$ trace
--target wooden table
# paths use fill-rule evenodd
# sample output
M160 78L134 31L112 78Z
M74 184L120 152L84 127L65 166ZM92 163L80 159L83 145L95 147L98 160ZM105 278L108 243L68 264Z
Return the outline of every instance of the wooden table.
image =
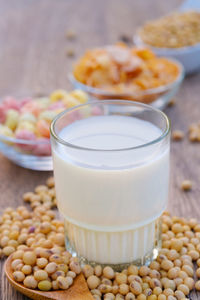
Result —
M83 1L73 0L0 0L0 96L8 94L29 95L45 94L57 88L69 88L67 76L76 58L87 48L117 42L121 36L125 34L131 37L137 27L147 20L167 13L179 6L182 0L171 0L165 1L153 0L149 1L141 0L87 0ZM200 191L200 167L200 144L190 144L186 137L183 142L172 142L171 169L171 179L169 203L169 209L174 214L190 217L197 217L200 221L200 210L198 206ZM22 193L31 190L38 184L45 181L51 172L38 172L26 170L15 165L0 155L0 211L9 206L16 206L22 204ZM176 98L177 104L166 111L172 121L172 128L177 129L183 129L186 133L190 123L199 121L200 103L199 99L200 91L200 74L196 74L186 78ZM0 283L0 300L18 300L27 299L12 288L5 278L2 270L3 262L1 262L0 269L1 278ZM181 191L180 186L182 180L188 178L194 182L193 191L186 193ZM71 41L65 38L67 30L74 30L77 34L77 38ZM75 57L71 58L66 55L67 51L71 49L75 51ZM200 296L192 292L191 299L198 299Z

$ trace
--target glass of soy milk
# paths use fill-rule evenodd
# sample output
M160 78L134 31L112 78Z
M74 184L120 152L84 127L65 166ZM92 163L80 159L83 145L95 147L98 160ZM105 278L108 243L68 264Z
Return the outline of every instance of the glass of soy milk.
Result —
M51 125L51 137L56 191L58 207L65 221L66 248L73 256L77 256L84 262L103 265L108 264L119 269L131 263L142 264L150 262L155 256L161 241L159 219L166 207L168 195L170 128L169 120L164 113L150 106L132 101L116 100L104 100L81 105L65 111L56 117Z

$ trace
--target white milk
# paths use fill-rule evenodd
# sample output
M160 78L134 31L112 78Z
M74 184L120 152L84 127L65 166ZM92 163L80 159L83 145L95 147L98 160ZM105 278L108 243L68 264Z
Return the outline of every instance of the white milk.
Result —
M148 143L157 138L161 135L161 129L150 123L133 117L117 116L97 116L75 122L61 130L59 134L60 138L74 145L87 148L103 150L121 149L121 151L93 151L69 147L59 144L53 150L54 168L58 206L65 219L66 228L68 237L79 255L90 261L113 264L127 263L139 259L152 252L155 238L155 222L165 209L168 195L169 151L168 146L158 143L132 150L122 150L126 148L134 147Z

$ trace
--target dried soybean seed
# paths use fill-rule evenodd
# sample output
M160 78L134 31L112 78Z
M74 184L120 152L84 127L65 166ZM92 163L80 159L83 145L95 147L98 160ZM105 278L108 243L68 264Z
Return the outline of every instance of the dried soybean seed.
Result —
M112 292L113 294L117 294L119 290L119 286L117 285L113 285L112 288Z
M176 299L181 300L184 298L185 298L185 294L181 291L180 290L176 290L174 296L175 294Z
M35 252L31 251L26 251L28 252L24 252L23 259L24 264L29 265L34 265L36 262L36 256Z
M102 275L102 267L100 265L96 265L98 266L95 266L94 270L94 274L99 277Z
M92 295L96 295L95 294L100 296L100 298L102 294L101 293L98 289L93 289L90 291Z
M128 274L126 275L138 275L138 267L134 265L130 265L127 270Z
M106 267L105 266L103 270L103 274L106 278L110 279L113 279L115 275L114 271L111 267L107 266Z
M199 258L199 254L198 251L194 250L190 250L188 253L189 256L191 256L192 260L197 260Z
M115 277L115 279L118 285L122 284L126 284L127 282L127 275L122 273L117 273Z
M20 259L17 259L13 260L11 264L11 267L14 271L16 269L17 265L22 264L22 260Z
M7 246L5 247L4 247L2 251L4 255L8 256L12 254L15 250L16 249L12 246Z
M104 277L103 279L102 277L101 283L103 283L103 284L112 286L112 281L111 280Z
M188 277L184 279L184 284L187 285L190 290L191 290L195 287L194 286L195 283L193 278Z
M74 261L71 261L69 266L70 266L71 271L75 272L76 274L80 274L81 270L81 268L78 262Z
M148 267L146 266L141 266L139 270L139 275L143 277L143 276L147 276L148 275L150 271Z
M65 290L69 288L69 284L68 280L64 277L63 276L59 276L57 279L58 284L59 288Z
M146 295L142 293L143 294L141 294L137 296L137 300L146 300L147 299Z
M167 298L163 293L158 296L158 300L166 300Z
M42 257L37 259L36 263L39 268L43 268L48 264L48 260L46 258Z
M155 295L150 295L150 297L149 295L147 299L150 300L157 300L157 296ZM175 298L175 300L176 300L176 299Z
M123 283L124 284L120 284L119 287L119 293L123 295L126 295L129 291L129 286L127 284Z
M18 282L20 282L24 281L25 277L24 273L20 271L15 271L13 274L14 280Z
M157 296L161 294L162 292L162 288L160 287L155 287L153 290L153 294L157 295Z
M49 274L50 274L54 273L57 269L58 267L56 263L54 262L50 262L52 263L48 263L45 268L45 271Z
M179 130L174 130L172 133L172 137L174 141L180 141L184 138L184 134L183 131Z
M32 275L28 275L30 276L26 276L23 282L23 283L25 286L26 287L32 289L36 289L38 284L38 283Z
M74 279L76 277L76 273L72 271L68 271L67 274L67 276L72 277Z
M125 297L125 300L135 300L135 295L133 293L129 292Z
M200 291L200 280L199 280L197 281L196 281L195 285L195 289L198 291Z
M161 263L161 268L165 270L165 271L169 271L169 269L173 268L174 265L173 264L170 260L166 259L167 260L163 260Z
M44 270L39 270L35 272L34 273L34 278L38 281L42 281L47 279L48 277L48 273Z
M165 290L164 288L163 294L168 297L169 296L171 295L172 297L174 294L173 290L169 289L171 288L166 288Z
M132 281L130 284L130 290L133 294L138 295L142 293L142 288L140 284L141 283L139 283L136 281Z
M52 283L48 280L41 280L38 284L38 288L43 291L47 291L51 290L52 286Z
M184 284L180 284L177 289L178 290L182 291L184 294L184 295L188 295L189 294L189 290L188 286Z
M89 265L84 265L84 268L83 266L82 271L85 277L87 278L92 275L94 275L94 269Z
M181 184L181 189L185 191L187 191L191 190L192 186L192 181L188 180L184 180Z
M191 266L187 265L183 265L182 270L186 272L188 275L188 276L192 277L194 274L193 268Z
M92 275L87 278L87 282L89 289L96 289L99 285L100 284L100 280L97 276L93 275Z
M23 265L22 269L20 270L26 275L30 275L32 272L32 267L29 265Z
M106 294L104 293L108 293L112 291L112 287L108 285L102 284L101 283L98 287L98 289L102 292L100 293Z

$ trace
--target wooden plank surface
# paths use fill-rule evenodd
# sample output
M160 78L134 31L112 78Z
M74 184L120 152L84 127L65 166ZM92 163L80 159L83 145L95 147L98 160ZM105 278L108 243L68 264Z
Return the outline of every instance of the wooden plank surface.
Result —
M168 13L180 5L181 0L170 0L166 1L154 0L86 0L82 1L78 0L0 0L0 97L7 94L28 95L45 94L56 88L70 88L67 79L67 75L76 58L87 48L116 42L121 35L125 34L131 37L135 29L146 20ZM200 220L199 200L200 190L200 144L191 144L186 137L183 142L172 143L171 160L171 178L169 202L169 208L172 213L182 216L196 217ZM0 155L0 212L7 206L15 207L22 203L21 196L26 191L32 190L38 184L45 181L51 172L38 172L26 170L16 166ZM183 129L186 133L190 123L200 121L200 103L199 99L200 91L200 74L196 74L186 78L176 98L178 104L165 110L171 119L173 129ZM23 300L27 298L16 292L9 284L5 278L2 269L4 263L0 262L0 300ZM182 180L187 178L193 180L195 186L191 192L185 193L181 191L180 186ZM66 39L66 30L74 30L77 34L77 39L70 41ZM76 56L72 58L66 57L67 49L74 49ZM193 293L190 299L199 299L200 295Z

